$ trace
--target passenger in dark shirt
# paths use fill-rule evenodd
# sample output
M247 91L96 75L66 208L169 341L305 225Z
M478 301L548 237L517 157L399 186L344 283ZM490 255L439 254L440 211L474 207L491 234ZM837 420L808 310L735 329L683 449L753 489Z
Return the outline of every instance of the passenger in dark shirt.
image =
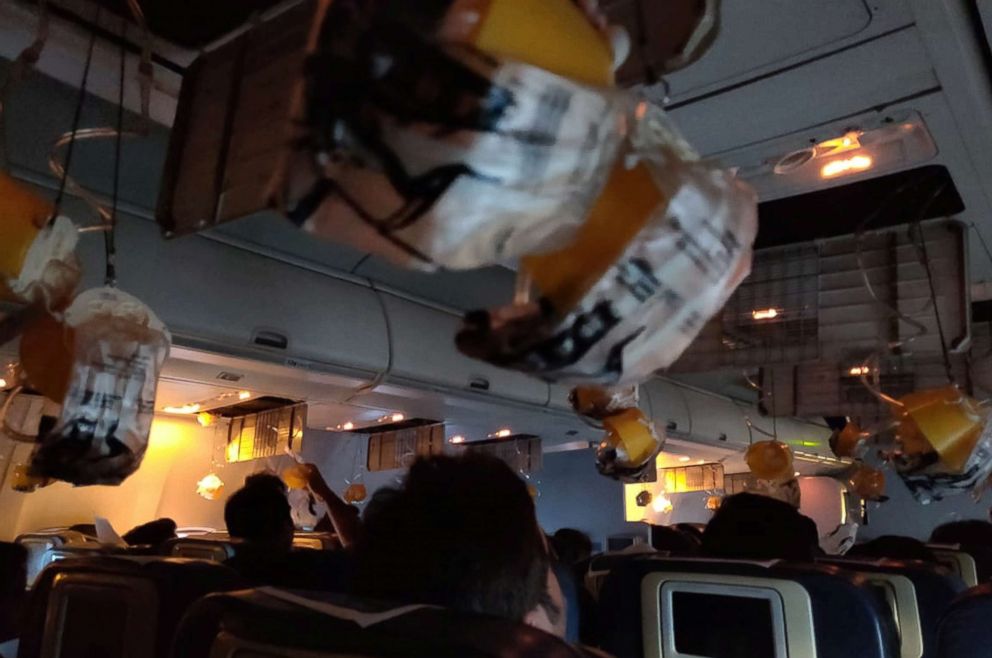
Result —
M404 603L430 604L526 622L553 633L562 629L560 590L549 568L549 556L536 517L533 501L523 481L502 461L485 455L468 453L460 457L438 456L415 461L401 487L381 489L371 499L364 517L364 535L355 553L356 567L354 590L357 595Z
M701 553L709 557L761 560L780 559L810 561L820 554L817 528L813 520L799 513L797 509L788 503L765 496L748 493L740 493L726 498L707 526L703 534Z
M347 557L344 553L293 548L294 528L284 482L274 475L262 474L247 477L244 487L231 496L225 507L225 521L231 538L240 540L233 556L226 563L254 585L269 585L291 589L340 590L344 587L347 571Z

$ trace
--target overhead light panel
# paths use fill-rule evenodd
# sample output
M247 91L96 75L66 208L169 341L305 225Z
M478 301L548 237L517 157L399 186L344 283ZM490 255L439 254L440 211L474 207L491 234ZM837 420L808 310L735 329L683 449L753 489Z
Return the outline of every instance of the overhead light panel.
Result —
M200 403L192 403L179 406L167 406L163 408L163 412L171 414L186 415L190 415L198 413L201 407Z
M246 400L252 397L252 393L249 391L243 390L238 393L238 396L239 400Z
M851 157L842 159L834 160L823 165L820 171L821 178L825 179L829 179L852 174L868 170L873 166L873 159L867 155L856 155Z
M766 309L756 309L751 312L752 318L757 321L776 319L780 314L779 310L771 307Z
M454 444L460 444L465 443L466 439L463 435L455 435L449 438L449 443Z

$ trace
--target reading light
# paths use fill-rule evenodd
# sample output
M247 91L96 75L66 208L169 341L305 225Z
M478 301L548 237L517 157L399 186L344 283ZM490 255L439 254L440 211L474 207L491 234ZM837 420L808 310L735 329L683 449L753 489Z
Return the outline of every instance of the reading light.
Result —
M679 462L685 463L690 462L691 458L687 456L681 456L677 458Z
M848 372L849 376L856 377L870 374L870 368L867 366L856 366L850 368Z
M209 427L213 425L216 420L215 416L207 412L199 412L196 417L198 424L203 427Z
M449 442L452 444L461 444L465 442L465 437L461 435L457 435L450 437Z
M8 384L7 383L6 379L2 378L0 378L0 389L6 388Z
M394 413L391 417L392 422L401 422L405 419L405 415L401 413Z
M340 426L341 429L345 431L350 431L354 429L354 423L350 421L347 422Z
M821 178L827 179L867 170L872 167L873 161L871 157L864 155L857 155L849 158L836 160L829 162L822 167L820 172Z
M506 438L511 436L512 432L509 428L504 428L497 431L494 435L497 438Z
M751 314L754 320L768 320L777 318L779 314L778 310L774 308L767 309L761 309L753 310Z
M239 400L245 400L249 399L252 395L253 394L249 391L239 391L238 396Z
M179 406L167 406L163 408L163 412L173 414L188 415L197 414L200 410L200 404L196 403L192 403Z

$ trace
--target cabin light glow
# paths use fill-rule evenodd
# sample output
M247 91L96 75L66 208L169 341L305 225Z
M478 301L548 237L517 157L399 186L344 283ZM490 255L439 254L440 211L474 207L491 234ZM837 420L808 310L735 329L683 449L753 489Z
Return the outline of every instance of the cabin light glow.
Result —
M681 456L677 458L679 462L685 463L689 462L691 458L687 456Z
M171 414L186 415L190 415L198 413L200 410L200 404L196 403L191 403L180 406L167 406L163 408L163 412Z
M350 431L354 429L354 423L350 421L349 421L342 424L339 428L345 431Z
M873 159L865 155L857 155L849 158L836 160L829 162L822 167L820 172L821 178L827 179L867 170L873 166Z
M199 412L196 417L198 424L203 427L209 427L213 425L216 421L216 417L208 412Z
M452 444L461 444L465 442L465 437L461 435L455 435L449 438L449 442Z
M497 431L494 435L497 438L506 438L511 436L512 432L509 428L504 428Z
M392 422L401 422L405 419L405 415L401 413L395 413L391 415L391 418Z
M851 131L841 137L823 141L816 144L816 150L818 155L836 154L842 152L856 149L861 147L860 139L861 131Z
M871 372L868 366L856 366L850 368L848 372L849 376L860 376L867 375Z
M0 389L6 388L8 384L5 378L0 377Z
M246 400L252 397L252 392L243 390L238 393L238 396L239 400Z
M658 492L654 497L651 505L653 510L657 513L662 514L673 512L673 505L671 500L661 492Z
M777 318L779 314L778 310L774 308L767 309L757 309L752 311L751 315L754 320L768 320Z

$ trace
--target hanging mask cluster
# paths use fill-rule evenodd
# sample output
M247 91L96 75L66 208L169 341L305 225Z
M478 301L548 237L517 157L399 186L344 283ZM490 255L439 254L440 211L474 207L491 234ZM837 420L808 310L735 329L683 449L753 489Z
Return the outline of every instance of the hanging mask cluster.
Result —
M28 464L21 464L13 486L26 491L55 479L78 485L119 484L139 467L148 442L159 373L169 350L170 334L148 306L116 288L114 235L120 167L120 143L123 133L125 70L125 50L120 52L120 83L116 128L81 129L79 125L97 35L91 34L72 130L56 140L56 148L67 147L64 165L53 156L49 164L61 180L55 203L50 204L7 175L0 172L0 298L21 302L27 307L19 313L21 337L17 387L9 393L3 412L23 389L34 390L61 407L50 428L40 422L35 447ZM74 295L81 276L75 252L80 229L59 214L66 191L71 189L95 208L102 224L88 228L106 236L106 286ZM73 150L77 140L116 137L113 206L108 210L69 178Z
M756 195L731 175L703 163L661 110L635 93L613 88L610 46L570 1L551 0L532 16L524 12L512 21L514 2L493 0L469 22L462 3L432 5L435 13L402 3L333 3L313 33L295 140L276 184L276 202L301 228L410 267L467 269L521 260L521 275L534 283L536 297L502 308L470 313L456 343L469 356L556 382L633 385L673 362L748 273L756 227ZM520 42L521 22L544 20L554 45ZM581 66L555 48L578 52Z
M598 387L577 387L571 391L570 400L574 410L588 422L605 430L605 435L596 450L596 467L601 474L624 482L633 483L642 481L646 473L655 464L655 459L664 446L664 436L658 433L654 425L637 406L637 389L632 387L624 389L605 389Z

